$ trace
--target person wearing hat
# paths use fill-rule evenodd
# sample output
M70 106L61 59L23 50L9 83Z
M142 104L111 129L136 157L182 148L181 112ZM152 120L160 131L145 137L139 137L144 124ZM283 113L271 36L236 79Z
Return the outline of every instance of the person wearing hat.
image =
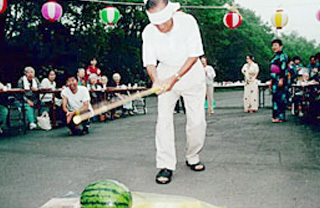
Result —
M179 11L180 3L173 3L167 0L145 0L147 12L150 23L145 28L142 34L143 44L142 48L143 54L143 63L153 83L153 87L160 87L161 89L158 93L158 115L156 127L156 167L160 170L156 176L156 182L160 184L166 184L170 182L177 163L175 148L173 115L175 104L181 95L184 99L185 103L187 120L186 129L187 144L186 151L186 164L194 171L202 171L206 168L200 161L199 154L203 147L205 138L206 126L204 106L206 90L204 69L199 59L204 53L200 32L196 21L194 17Z

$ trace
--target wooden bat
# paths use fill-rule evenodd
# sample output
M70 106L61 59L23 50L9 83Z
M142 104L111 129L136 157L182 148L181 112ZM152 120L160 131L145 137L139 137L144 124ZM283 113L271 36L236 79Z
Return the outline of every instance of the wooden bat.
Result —
M100 105L103 104L105 105L98 107L93 110L93 112L87 112L73 116L73 122L77 125L81 123L81 122L97 115L99 115L108 111L116 108L126 103L140 98L148 96L155 93L159 92L162 89L159 87L155 87L141 92L137 92L132 95L125 98L121 100L114 102L115 103L104 104L105 102L100 103Z

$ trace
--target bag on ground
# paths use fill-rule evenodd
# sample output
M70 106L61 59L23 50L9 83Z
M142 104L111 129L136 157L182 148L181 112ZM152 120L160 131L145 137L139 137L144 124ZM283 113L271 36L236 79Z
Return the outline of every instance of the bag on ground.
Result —
M46 112L43 112L41 116L37 117L37 121L38 121L37 123L40 128L44 130L51 130L52 128L49 114L47 113L49 112L44 111Z

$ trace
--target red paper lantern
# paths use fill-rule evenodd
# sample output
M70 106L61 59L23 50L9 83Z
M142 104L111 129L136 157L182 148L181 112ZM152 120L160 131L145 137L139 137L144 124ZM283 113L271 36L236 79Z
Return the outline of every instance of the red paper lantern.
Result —
M0 14L4 13L6 11L7 7L7 0L0 0Z
M235 12L231 11L225 15L223 21L226 27L231 28L229 29L234 29L239 26L241 25L242 21L242 16Z

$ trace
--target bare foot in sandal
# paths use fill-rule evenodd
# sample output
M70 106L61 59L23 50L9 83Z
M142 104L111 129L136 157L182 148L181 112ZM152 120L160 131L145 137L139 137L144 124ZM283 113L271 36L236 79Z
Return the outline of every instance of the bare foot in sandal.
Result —
M189 167L190 167L191 170L196 171L204 171L205 169L204 163L203 165L201 162L199 162L197 163L192 165L187 162L189 161L186 161L186 165Z
M156 176L156 182L159 184L167 184L171 182L172 174L172 170L166 169L161 169Z

